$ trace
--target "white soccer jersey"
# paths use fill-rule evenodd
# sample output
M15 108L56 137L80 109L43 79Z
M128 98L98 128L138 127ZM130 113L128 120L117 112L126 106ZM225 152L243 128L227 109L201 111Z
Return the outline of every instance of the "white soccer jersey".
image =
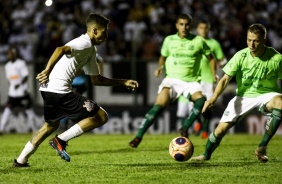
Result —
M5 64L5 68L6 78L8 79L10 86L9 84L9 88L8 95L11 97L21 97L25 95L25 92L27 89L28 88L27 83L22 84L22 81L24 77L28 76L29 72L25 61L21 59L17 59L14 62L10 61L9 62ZM18 85L20 86L16 89L15 86Z
M91 41L88 35L84 34L77 38L70 41L66 45L71 47L72 49L71 55L64 55L56 64L52 70L49 76L49 83L45 86L41 86L39 90L42 91L47 91L57 93L67 93L72 91L72 85L71 85L76 73L81 69L83 69L86 75L99 75L99 69L96 60L96 47L91 45Z

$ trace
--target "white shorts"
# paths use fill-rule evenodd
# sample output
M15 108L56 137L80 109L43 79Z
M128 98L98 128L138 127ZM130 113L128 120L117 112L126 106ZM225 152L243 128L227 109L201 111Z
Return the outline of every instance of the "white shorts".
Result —
M205 98L210 99L212 97L213 93L213 88L214 84L212 83L201 82L201 85L203 89L203 94L207 97Z
M186 117L192 109L193 107L193 102L187 101L189 100L185 101L180 101L182 100L178 101L177 108L177 117ZM213 83L209 83L201 82L202 90L203 88L203 94L207 97L205 98L210 99L212 97L213 93Z
M232 99L230 101L222 116L220 120L220 122L237 122L244 118L247 113L252 110L255 109L260 110L258 109L265 108L265 106L273 97L278 95L282 95L282 94L274 92L270 92L272 93L267 93L254 98L252 98L236 96Z
M195 93L196 92L200 91L203 92L203 90L201 84L197 82L186 82L178 79L172 78L164 78L162 81L162 82L159 87L158 92L159 93L161 92L163 88L168 87L166 88L170 88L170 97L171 101L173 101L177 99L181 94L186 97Z
M186 102L178 101L177 106L177 117L183 117L181 118L187 117L189 113L192 109L194 104L192 103L194 102L188 102L188 103Z

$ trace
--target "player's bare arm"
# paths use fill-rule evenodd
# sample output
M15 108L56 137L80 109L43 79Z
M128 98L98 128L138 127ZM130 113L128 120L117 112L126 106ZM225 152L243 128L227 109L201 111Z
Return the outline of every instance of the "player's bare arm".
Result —
M128 89L135 90L138 86L138 82L134 80L122 79L112 79L105 77L101 75L91 75L90 77L93 85L102 86L115 86L122 85L128 88Z
M156 77L160 77L162 75L163 71L166 58L167 57L161 56L160 55L158 67L155 71L155 75Z
M56 63L57 63L64 54L71 54L71 47L67 46L63 46L61 47L57 47L50 58L45 69L40 73L38 74L36 78L39 82L40 84L44 84L48 82L49 75L51 72Z
M217 99L225 89L227 86L232 77L229 76L225 74L220 80L217 85L214 92L213 96L205 102L204 106L202 110L202 112L205 112L207 108L208 108L212 107L215 103Z
M15 89L16 89L21 85L27 83L28 80L28 76L25 76L19 84L15 85Z

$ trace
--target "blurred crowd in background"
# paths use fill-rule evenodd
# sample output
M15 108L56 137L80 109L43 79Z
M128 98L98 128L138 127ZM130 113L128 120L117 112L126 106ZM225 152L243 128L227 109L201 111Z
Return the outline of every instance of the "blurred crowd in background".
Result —
M280 52L282 51L282 0L182 0L54 0L51 6L45 6L45 0L0 0L0 62L4 62L7 60L6 55L9 45L13 45L17 46L23 58L28 62L36 62L41 58L49 58L52 53L57 46L61 46L70 40L85 33L85 20L90 12L97 12L103 14L111 20L108 32L108 40L97 48L99 53L107 62L114 62L134 57L146 60L155 60L159 57L160 47L164 37L170 34L176 33L175 24L176 16L181 13L188 13L192 15L194 20L194 25L200 20L208 20L211 24L211 29L210 36L218 40L221 44L228 60L236 51L246 47L246 29L250 24L257 23L261 23L266 26L268 33L267 37L268 41L267 45L271 46Z

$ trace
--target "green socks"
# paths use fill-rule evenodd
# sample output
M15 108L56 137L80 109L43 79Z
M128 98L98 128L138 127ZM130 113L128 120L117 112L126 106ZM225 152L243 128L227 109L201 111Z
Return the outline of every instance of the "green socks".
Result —
M151 125L152 125L157 117L163 112L164 109L165 108L159 105L154 105L148 112L145 116L145 117L142 122L141 126L140 126L137 134L136 137L140 138L144 137L143 136Z
M213 131L210 135L206 144L206 149L203 155L204 155L207 160L209 160L213 152L219 145L222 139L223 138L219 138L215 136L214 132Z
M280 125L282 120L282 110L274 108L271 115L268 120L266 124L266 129L262 140L260 144L259 143L259 147L264 146L264 147L268 145L269 142L273 136L276 132Z
M198 118L201 113L203 107L206 100L206 97L202 97L198 99L194 102L194 106L190 113L189 117L186 119L182 128L182 129L187 130L193 125L194 121Z
M203 128L201 129L205 132L209 132L209 127L210 121L212 117L212 113L211 109L207 109L202 115L201 113L202 118L201 119L203 120L201 120Z

